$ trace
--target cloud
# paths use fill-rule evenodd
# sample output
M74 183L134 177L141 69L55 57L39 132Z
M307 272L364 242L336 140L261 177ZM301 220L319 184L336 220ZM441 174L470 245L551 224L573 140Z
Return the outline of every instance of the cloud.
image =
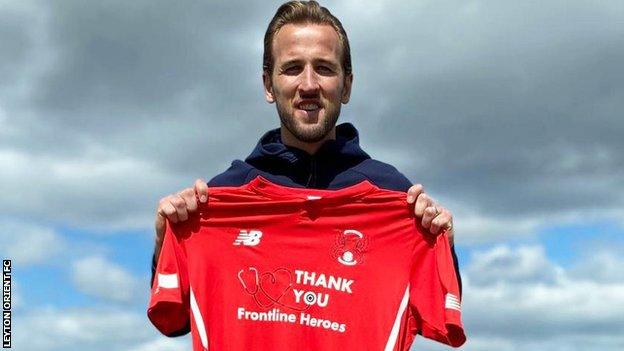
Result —
M589 338L582 336L571 335L563 337L554 337L548 340L536 340L529 337L519 342L515 340L503 337L488 336L484 337L469 337L469 340L459 349L467 351L513 351L536 350L569 351L588 351L603 350L612 351L619 350L622 344L620 338L616 337L595 337ZM410 350L417 351L442 351L449 350L449 347L423 338L417 338Z
M413 164L403 169L411 179L443 193L483 216L525 218L539 216L541 212L563 214L569 211L596 208L610 209L622 207L622 172L624 161L619 151L624 145L616 135L624 128L617 112L623 108L624 84L615 78L623 72L619 63L624 56L621 43L622 27L614 24L621 20L620 15L612 15L611 9L623 7L619 2L603 2L600 6L556 1L538 6L521 3L482 4L451 1L432 3L392 2L373 18L358 15L365 10L352 2L340 6L344 13L354 10L345 20L350 25L356 75L353 97L353 113L368 127L362 138L384 148L409 150L405 158Z
M12 166L0 169L0 189L4 195L0 209L7 215L59 223L63 223L108 229L122 228L152 227L153 220L151 212L155 210L158 195L162 194L177 187L167 183L173 179L165 176L162 171L145 161L119 155L111 155L105 151L94 148L86 152L89 156L84 158L68 159L51 155L35 155L0 149L0 162Z
M257 30L257 23L264 23L264 13L273 9L227 2L208 5L202 2L190 2L174 11L167 2L110 2L87 8L73 1L60 6L49 6L46 2L32 1L24 3L3 4L0 33L15 50L0 60L0 72L11 72L10 78L0 81L0 121L2 137L0 141L0 159L13 167L0 170L0 189L9 197L0 206L0 211L73 225L103 228L151 227L158 198L189 185L197 177L208 179L227 167L234 157L244 157L265 129L275 125L276 118L254 118L258 114L274 115L274 109L264 102L261 93L259 47L248 42L261 42L262 30ZM258 131L250 138L238 137L251 129ZM236 12L239 16L233 20L223 14ZM60 205L50 211L51 203Z
M27 306L27 302L22 293L22 284L17 276L13 273L12 277L11 286L11 309L14 311L20 311ZM15 313L17 312L12 312Z
M11 259L14 266L27 266L47 263L51 259L61 253L68 245L64 240L54 229L43 226L4 219L0 219L0 240L2 244L0 247L0 255L4 258Z
M498 283L502 283L512 285L520 285L536 283L551 285L555 283L562 272L555 265L548 261L543 248L538 246L525 246L517 248L514 250L507 246L498 246L491 250L480 254L473 258L469 268L466 273L470 278L472 283L478 286L491 285Z
M458 234L456 239L458 244L474 244L486 242L499 241L515 237L527 237L535 234L538 229L552 222L552 219L529 217L518 218L513 216L489 216L484 213L480 213L473 210L462 208L459 204L455 206L451 203L445 202L443 199L435 198L442 203L448 208L451 208L454 214L454 225Z
M62 349L69 351L86 349L95 351L114 350L145 350L149 345L154 346L156 350L168 351L181 350L183 344L188 350L190 346L187 337L170 341L160 341L167 338L159 334L149 323L144 314L113 308L100 309L94 308L80 308L66 309L44 308L42 309L32 309L15 317L14 324L20 328L14 328L13 344L16 349L41 351Z
M498 246L491 249L475 252L468 267L463 271L464 291L463 304L464 322L470 336L480 343L489 338L495 341L507 340L507 346L503 345L503 349L515 350L530 349L542 349L550 345L562 350L587 350L591 349L616 350L624 341L619 332L624 326L624 322L621 317L624 312L624 285L621 280L588 279L574 274L573 268L565 269L548 260L540 246L524 246L516 248ZM621 256L611 262L619 266L623 264ZM481 348L467 346L468 350ZM580 261L577 265L581 266L587 263ZM493 346L482 349L494 349L497 342Z
M130 349L130 351L185 351L190 350L192 346L191 346L189 341L190 337L184 338L166 338L162 336Z
M133 276L121 266L99 256L93 256L80 259L72 263L72 270L71 275L73 283L78 290L88 295L102 299L106 301L126 303L141 301L141 297L140 293L145 284Z
M530 216L511 213L503 216L485 211L480 211L461 201L440 191L435 192L425 189L431 196L451 210L454 215L454 226L457 234L456 243L469 246L487 243L502 243L507 240L520 238L529 239L535 239L537 234L562 226L575 226L600 225L606 223L613 223L617 227L624 227L624 222L620 219L624 217L624 213L621 208L610 208L606 209L602 207L572 209L568 210L548 211Z
M624 254L624 250L619 250L619 252L615 252L611 250L603 249L601 250L593 251L585 257L581 263L575 264L571 270L572 276L580 280L586 280L598 283L610 284L613 283L624 283L624 261L622 258L622 254Z

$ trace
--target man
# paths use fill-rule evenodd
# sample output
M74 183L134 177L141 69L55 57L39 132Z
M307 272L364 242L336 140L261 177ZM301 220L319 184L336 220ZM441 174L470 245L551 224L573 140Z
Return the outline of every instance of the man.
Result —
M358 131L349 123L336 126L342 104L348 103L353 80L349 43L341 23L330 12L313 1L306 2L292 1L281 5L268 27L264 41L263 76L264 91L267 102L276 104L281 128L267 132L245 161L235 160L231 167L208 182L197 180L195 186L160 199L156 217L156 233L153 272L162 246L166 219L174 223L185 221L198 209L198 202L206 202L211 186L239 186L247 183L259 175L277 184L291 187L323 189L342 189L366 180L381 188L405 192L407 203L415 203L414 211L422 226L435 235L446 229L452 244L453 233L452 214L426 194L420 184L412 186L408 179L390 165L372 159L358 146ZM169 336L186 334L189 327ZM458 278L457 261L453 251L453 257Z

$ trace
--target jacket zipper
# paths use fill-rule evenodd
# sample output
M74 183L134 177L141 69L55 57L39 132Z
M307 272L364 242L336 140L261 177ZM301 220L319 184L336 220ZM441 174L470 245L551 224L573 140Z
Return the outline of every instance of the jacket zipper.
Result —
M308 188L317 186L316 185L316 157L312 155L310 165L310 173L307 182L306 187Z

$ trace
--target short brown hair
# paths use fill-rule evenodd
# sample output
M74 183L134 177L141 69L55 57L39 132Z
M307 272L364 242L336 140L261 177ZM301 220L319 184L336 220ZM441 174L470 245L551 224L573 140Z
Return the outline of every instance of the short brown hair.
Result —
M323 24L332 26L337 33L342 47L342 60L341 64L346 77L352 73L350 49L349 43L346 32L341 23L327 8L320 6L318 2L313 1L290 1L285 3L280 6L269 24L264 37L263 71L271 75L274 67L274 63L272 51L272 46L273 38L282 27L287 24Z

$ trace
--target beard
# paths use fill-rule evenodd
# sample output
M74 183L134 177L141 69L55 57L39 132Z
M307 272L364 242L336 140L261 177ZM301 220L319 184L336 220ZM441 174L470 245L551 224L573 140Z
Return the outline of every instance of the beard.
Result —
M288 110L278 102L276 102L279 117L282 124L297 140L307 143L315 143L324 139L332 130L336 125L340 112L340 104L335 108L324 109L325 114L318 124L311 126L305 125L296 121L293 112Z

